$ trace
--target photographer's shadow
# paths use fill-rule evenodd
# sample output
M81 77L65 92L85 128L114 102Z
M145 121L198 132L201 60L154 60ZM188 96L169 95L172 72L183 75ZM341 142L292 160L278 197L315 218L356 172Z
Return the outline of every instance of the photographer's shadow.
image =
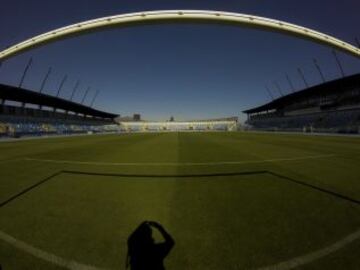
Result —
M129 236L128 241L128 252L126 262L126 267L128 270L129 266L131 270L165 270L164 263L164 259L169 253L173 247L175 243L172 237L165 230L159 223L151 221L146 221L141 223L137 229ZM157 229L163 237L164 242L156 244L152 236L152 229Z

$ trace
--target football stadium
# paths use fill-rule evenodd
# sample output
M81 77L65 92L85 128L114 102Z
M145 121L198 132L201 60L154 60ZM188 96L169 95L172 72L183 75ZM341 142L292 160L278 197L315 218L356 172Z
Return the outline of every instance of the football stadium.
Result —
M310 269L360 269L360 73L346 74L311 85L289 92L243 109L244 121L233 115L204 118L198 116L188 119L148 120L146 115L137 113L132 116L125 116L105 107L95 109L98 91L87 106L84 101L89 97L89 88L77 102L74 98L79 87L78 81L71 90L71 98L65 98L60 95L67 77L54 89L56 94L44 93L43 89L47 82L51 68L37 90L23 86L33 59L29 60L18 86L0 82L0 269L68 269L75 270L148 269L195 270L244 269L267 270ZM255 24L256 28L266 29L312 40L359 59L360 51L358 47L311 29L272 19L237 13L185 10L131 13L96 19L63 27L34 37L0 51L0 60L5 65L7 60L36 47L75 35L82 31L86 33L109 27L185 21L192 24L200 21L230 24Z

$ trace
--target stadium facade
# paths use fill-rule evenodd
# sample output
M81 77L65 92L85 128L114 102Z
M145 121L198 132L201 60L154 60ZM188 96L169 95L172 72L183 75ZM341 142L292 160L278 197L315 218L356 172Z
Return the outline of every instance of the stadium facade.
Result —
M321 132L344 133L360 133L360 73L350 76L331 81L283 96L263 105L243 111L247 116L246 124L252 129L275 131L279 130L290 131Z

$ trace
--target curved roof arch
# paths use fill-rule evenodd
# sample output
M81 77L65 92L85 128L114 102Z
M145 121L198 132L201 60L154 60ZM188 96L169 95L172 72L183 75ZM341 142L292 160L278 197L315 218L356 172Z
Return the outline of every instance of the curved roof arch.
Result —
M14 45L0 52L0 61L4 60L41 45L72 36L86 33L90 31L100 30L107 27L112 27L127 26L139 24L149 24L167 22L200 22L230 24L259 28L269 31L281 32L289 35L293 35L332 47L354 56L360 58L360 49L346 42L329 35L317 31L312 29L282 21L256 16L230 12L198 10L162 10L158 11L149 11L123 14L105 17L81 22L53 30L33 37L29 39Z

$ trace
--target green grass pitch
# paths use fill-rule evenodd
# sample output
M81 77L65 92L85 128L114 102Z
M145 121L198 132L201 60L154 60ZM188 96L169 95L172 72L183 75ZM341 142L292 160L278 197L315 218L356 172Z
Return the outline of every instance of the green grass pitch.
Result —
M128 237L143 220L153 220L162 224L175 240L175 246L164 261L167 270L202 269L216 270L221 269L360 269L360 138L256 133L215 133L161 133L67 137L5 142L0 143L0 263L3 269L125 269ZM154 238L159 241L160 236L154 233Z

